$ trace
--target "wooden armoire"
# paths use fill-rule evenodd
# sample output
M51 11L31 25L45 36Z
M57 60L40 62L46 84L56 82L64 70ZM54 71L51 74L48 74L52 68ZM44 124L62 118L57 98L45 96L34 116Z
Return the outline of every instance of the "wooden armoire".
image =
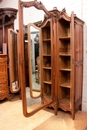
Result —
M74 120L75 116L75 111L76 109L80 109L82 104L82 94L83 74L83 26L84 22L80 19L72 12L70 16L68 16L65 9L61 10L63 11L58 11L56 7L54 9L50 11L46 10L46 9L41 2L37 2L36 0L28 2L23 2L19 0L19 31L20 51L20 71L21 81L20 79L22 93L23 109L23 114L26 116L30 116L32 115L41 109L49 106L54 108L55 113L56 115L59 108L60 108L65 111L70 111ZM24 40L23 33L23 17L22 10L23 12L23 7L30 7L33 6L38 9L44 11L46 15L45 16L43 21L41 25L39 25L40 31L40 75L41 91L41 95L42 105L30 113L27 112L26 95L25 75L24 58L24 52L23 54L24 49L24 45L23 40Z

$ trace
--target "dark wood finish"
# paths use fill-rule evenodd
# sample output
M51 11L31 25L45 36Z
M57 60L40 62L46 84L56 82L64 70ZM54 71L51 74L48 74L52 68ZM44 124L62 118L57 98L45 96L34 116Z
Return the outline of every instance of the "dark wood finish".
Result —
M58 11L56 7L51 11L47 11L41 2L37 2L37 0L35 0L31 2L23 2L19 0L19 32L20 38L19 36L20 42L20 72L21 82L22 94L23 108L23 112L25 116L30 116L37 112L39 110L45 107L49 106L54 108L55 113L56 115L59 107L65 111L70 111L74 120L75 116L75 110L80 108L79 107L81 106L82 102L82 85L83 57L83 24L85 23L74 15L74 12L72 12L70 18L67 14L65 9L61 10L63 11ZM40 42L41 58L40 56L41 74L40 80L41 84L41 94L42 102L43 106L36 109L30 113L27 112L26 98L25 83L25 78L24 57L24 47L23 26L23 7L30 7L32 6L36 7L35 8L43 10L46 14L43 22L39 26L41 30Z
M14 29L14 20L16 19L17 11L19 10L12 8L0 8L0 53L5 54L7 54L7 61L8 75L8 80L7 78L8 82L8 86L9 94L11 90L10 91L11 86L9 89L10 84L9 69L9 64L8 49L8 36L9 38L8 33L8 29L10 28ZM4 48L3 43L6 44L6 48ZM5 51L6 52L3 51L4 49Z
M9 96L8 81L8 77L7 70L7 55L0 54L0 100L3 100L4 98L8 98Z
M17 13L17 9L11 8L0 8L0 50L3 54L2 50L3 52L3 43L8 43L8 34L7 36L8 32L8 28L13 28L14 30L14 21L16 18Z

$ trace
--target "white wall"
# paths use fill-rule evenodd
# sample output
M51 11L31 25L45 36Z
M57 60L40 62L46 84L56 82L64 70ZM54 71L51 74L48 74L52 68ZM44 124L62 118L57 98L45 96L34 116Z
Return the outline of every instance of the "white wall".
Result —
M47 0L41 0L41 1L45 6L48 10L52 10L54 6L55 7L59 8L58 9L58 10L62 10L65 6L66 9L66 12L70 15L72 10L73 11L74 11L75 14L85 22L84 27L84 45L83 43L84 49L84 56L83 73L84 71L83 76L83 89L82 104L82 110L87 112L87 57L86 59L87 55L87 0L52 0L48 2ZM28 10L24 10L24 17L25 21L24 19L24 24L26 25L30 22L35 22L40 20L44 17L42 17L43 12L39 11L37 12L35 8L31 7L33 8L29 9L29 13ZM3 0L0 4L0 6L1 8L6 7L10 7L18 9L18 0ZM17 15L17 20L15 20L15 29L18 29L18 17ZM23 0L26 1L30 1L28 0ZM33 16L34 13L34 18Z
M87 0L83 0L83 20L85 21L84 28L84 69L83 73L84 71L83 76L83 95L82 98L83 96L82 100L83 98L82 105L82 110L87 112Z

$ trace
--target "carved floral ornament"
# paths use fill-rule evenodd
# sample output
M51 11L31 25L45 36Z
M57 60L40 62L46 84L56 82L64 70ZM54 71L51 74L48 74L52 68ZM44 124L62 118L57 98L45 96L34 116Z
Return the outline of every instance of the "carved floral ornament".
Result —
M55 7L54 6L53 11L48 11L42 3L41 1L33 0L34 1L25 2L20 0L21 9L23 7L28 8L32 6L33 6L37 9L39 10L43 10L45 12L44 19L45 20L52 17L55 19L56 18L60 19L63 18L67 20L68 21L70 21L70 18L67 14L65 8L61 10L63 11L58 11L57 7Z

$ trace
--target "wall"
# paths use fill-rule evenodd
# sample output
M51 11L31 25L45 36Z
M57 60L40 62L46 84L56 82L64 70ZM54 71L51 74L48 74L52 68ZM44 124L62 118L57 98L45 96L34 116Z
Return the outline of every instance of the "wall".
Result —
M82 109L83 111L87 111L87 57L86 59L87 55L87 0L51 0L51 2L49 2L46 0L41 0L41 1L45 6L48 10L52 10L54 6L55 8L55 6L59 9L57 10L61 10L65 7L66 8L66 12L70 15L72 10L73 11L74 11L75 14L85 22L84 27L84 45L83 43L84 49L84 54L83 69L83 88L82 103ZM42 19L43 18L42 16L43 12L42 11L38 11L38 13L35 8L32 7L31 9L27 10L25 8L24 13L24 24L26 25L30 22L35 22L35 20L38 21ZM0 3L0 7L12 7L18 9L18 0L4 0ZM17 20L15 20L15 29L18 29L18 17L17 15ZM34 15L36 17L33 17L33 13ZM23 0L26 1L30 1L28 0ZM26 12L30 11L29 12L29 13Z
M84 62L83 66L84 64L83 75L83 94L82 98L83 96L82 100L83 98L82 105L82 110L87 112L87 0L83 0L83 20L85 21L84 28L84 60L83 64Z

